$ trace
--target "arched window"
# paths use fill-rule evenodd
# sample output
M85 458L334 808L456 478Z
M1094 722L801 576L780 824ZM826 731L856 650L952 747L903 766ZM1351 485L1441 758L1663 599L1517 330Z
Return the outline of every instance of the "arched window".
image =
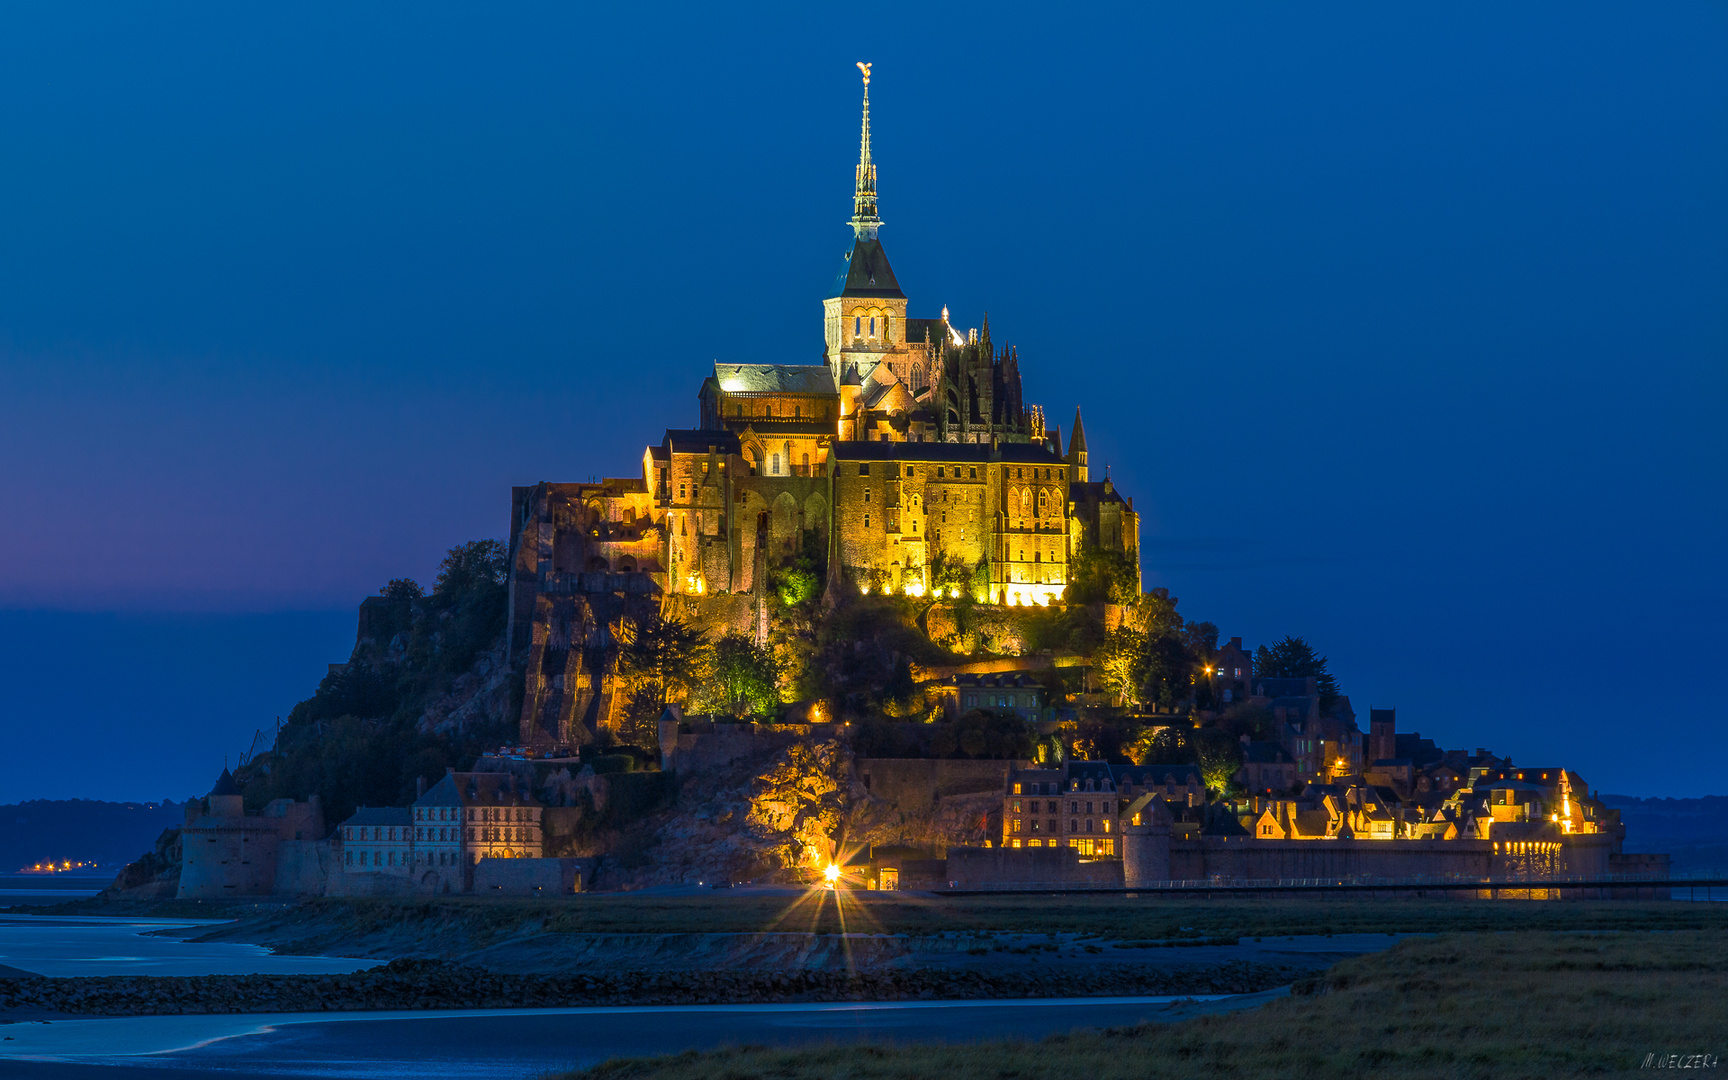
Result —
M854 335L857 336L861 334L862 330L862 316L855 316Z
M873 315L870 319L870 337L874 338L877 334L877 318Z
M776 452L771 455L771 468L770 475L780 475L780 454Z

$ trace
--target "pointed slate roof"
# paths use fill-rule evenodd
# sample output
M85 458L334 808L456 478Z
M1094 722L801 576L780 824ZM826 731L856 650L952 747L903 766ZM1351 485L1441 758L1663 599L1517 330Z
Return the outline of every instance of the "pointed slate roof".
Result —
M1087 451L1087 445L1080 410L1077 406L1075 419L1069 443L1068 450L1069 455Z
M855 240L852 249L846 257L846 263L836 281L832 296L905 299L879 239L859 237Z
M225 767L209 795L216 796L241 795L241 791L229 770Z

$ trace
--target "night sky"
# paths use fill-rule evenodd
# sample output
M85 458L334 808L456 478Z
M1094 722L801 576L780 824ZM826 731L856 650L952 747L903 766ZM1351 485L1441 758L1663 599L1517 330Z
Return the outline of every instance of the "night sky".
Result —
M1357 711L1396 705L1402 730L1581 771L1594 788L1637 795L1728 793L1728 8L1719 3L1454 5L1192 3L1100 13L1071 6L800 5L775 15L639 4L457 9L430 5L6 7L0 21L0 802L36 797L176 798L205 790L223 763L348 655L356 603L393 576L429 580L452 543L506 533L510 485L637 473L643 445L696 420L696 390L711 361L819 363L820 301L847 245L859 91L855 60L870 60L884 243L917 317L941 310L1019 347L1027 396L1066 430L1083 407L1093 460L1137 499L1148 580L1249 646L1297 633L1325 652Z

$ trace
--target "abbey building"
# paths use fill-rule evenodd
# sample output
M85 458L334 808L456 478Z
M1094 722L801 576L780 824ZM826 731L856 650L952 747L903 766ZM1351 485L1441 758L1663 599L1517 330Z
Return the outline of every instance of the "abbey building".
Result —
M987 317L978 328L956 327L945 307L936 317L914 316L884 247L871 142L868 66L865 71L860 157L855 173L851 246L822 306L824 354L795 365L717 361L701 382L695 426L670 430L643 451L641 476L586 483L545 483L513 490L510 652L529 669L522 724L524 742L569 739L575 725L605 723L610 706L605 665L595 658L617 617L671 604L737 628L761 624L759 600L771 567L816 543L826 554L829 587L923 595L968 591L978 603L1043 606L1062 599L1074 557L1086 546L1101 544L1137 556L1138 516L1107 479L1093 480L1078 409L1066 446L1039 406L1025 402L1018 353L993 341Z

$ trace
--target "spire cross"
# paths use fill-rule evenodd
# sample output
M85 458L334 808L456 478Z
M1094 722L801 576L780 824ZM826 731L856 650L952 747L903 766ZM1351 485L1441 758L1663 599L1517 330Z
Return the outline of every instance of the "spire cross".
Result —
M857 66L862 74L864 84L860 160L856 170L853 226L859 239L874 239L881 222L877 215L876 188L876 170L872 159L868 92L872 63L858 62Z

